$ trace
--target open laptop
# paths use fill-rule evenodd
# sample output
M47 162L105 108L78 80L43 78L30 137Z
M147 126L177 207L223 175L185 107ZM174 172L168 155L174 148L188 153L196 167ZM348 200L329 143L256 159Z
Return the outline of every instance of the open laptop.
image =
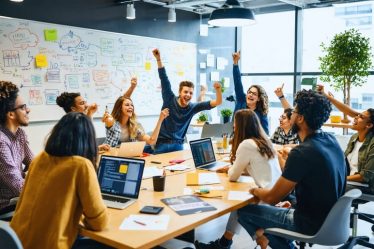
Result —
M121 144L118 151L118 156L125 157L138 157L142 156L143 151L146 144L146 142L144 141L137 141L135 142L125 142L121 143Z
M119 209L123 209L132 204L138 199L142 179L145 163L144 159L136 159L102 155L100 161L99 165L98 178L101 191L104 202L108 207Z
M211 138L204 138L202 139L201 139L190 141L190 146L194 163L196 168L209 170L212 171L216 171L216 170L224 167L230 165L230 163L226 162L224 162L216 161L215 155L212 143Z

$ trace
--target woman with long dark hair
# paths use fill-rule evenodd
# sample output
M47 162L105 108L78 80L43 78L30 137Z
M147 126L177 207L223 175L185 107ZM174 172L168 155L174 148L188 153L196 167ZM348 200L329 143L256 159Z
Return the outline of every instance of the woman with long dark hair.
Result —
M97 155L97 146L95 140L95 132L91 119L84 114L77 112L69 112L54 127L46 143L45 150L38 155L32 162L22 191L17 205L15 214L10 224L17 234L25 248L37 248L41 249L58 248L63 249L71 248L78 235L79 223L83 214L83 223L87 229L101 231L107 226L108 218L107 210L102 199L95 168ZM97 243L98 248L106 247Z
M233 165L228 170L229 181L237 181L242 174L245 173L252 176L257 186L264 188L271 188L281 175L281 171L275 150L273 148L271 142L267 137L263 129L255 112L248 109L237 110L234 119L234 135L232 144L232 148L230 156L230 160ZM233 236L239 232L240 225L237 220L237 214L236 211L231 213L227 224L225 233L221 238L206 244L196 241L195 242L196 249L217 248L230 248Z

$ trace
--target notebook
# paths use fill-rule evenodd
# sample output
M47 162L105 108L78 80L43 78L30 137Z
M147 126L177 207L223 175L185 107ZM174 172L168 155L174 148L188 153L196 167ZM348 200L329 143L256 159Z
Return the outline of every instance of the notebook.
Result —
M145 163L144 159L139 159L127 158L103 155L100 160L98 174L98 178L102 196L107 207L119 209L123 209L132 204L138 199Z
M226 162L220 162L216 161L215 155L212 143L211 138L204 138L202 139L201 139L190 141L190 146L194 163L196 168L209 170L212 171L216 171L216 170L224 167L230 165L230 163Z
M142 156L143 151L146 144L146 142L144 141L138 141L136 142L125 142L121 143L120 147L118 151L118 156L123 157L138 157Z

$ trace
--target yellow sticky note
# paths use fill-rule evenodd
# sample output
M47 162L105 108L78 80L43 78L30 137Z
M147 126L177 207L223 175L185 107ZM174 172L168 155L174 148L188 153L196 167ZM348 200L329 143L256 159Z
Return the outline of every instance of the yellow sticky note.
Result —
M146 61L145 64L145 69L146 71L150 71L151 69L151 62L150 61Z
M126 174L128 169L128 165L124 164L120 165L119 169L119 173Z
M58 37L57 36L57 30L55 29L45 29L44 32L44 36L46 41L56 41Z
M45 55L41 54L37 54L35 57L36 68L37 67L39 68L46 67L48 66L47 57Z

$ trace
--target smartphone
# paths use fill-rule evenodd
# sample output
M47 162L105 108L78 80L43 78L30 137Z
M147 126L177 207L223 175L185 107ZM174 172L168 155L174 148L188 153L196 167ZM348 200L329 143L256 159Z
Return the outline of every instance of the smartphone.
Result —
M138 212L148 214L156 214L160 213L163 209L163 207L155 206L145 206Z

